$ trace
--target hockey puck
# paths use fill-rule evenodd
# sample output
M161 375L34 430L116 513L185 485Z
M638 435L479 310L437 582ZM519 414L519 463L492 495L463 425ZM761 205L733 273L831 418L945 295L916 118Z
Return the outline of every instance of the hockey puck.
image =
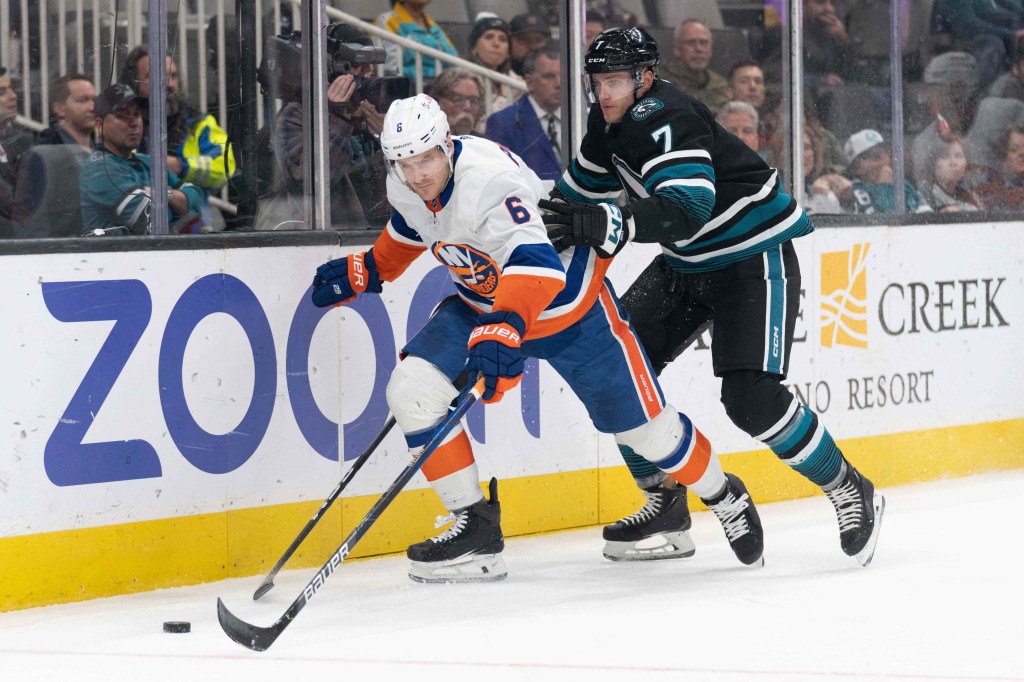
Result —
M191 626L190 622L184 621L169 621L163 623L163 631L169 633L189 633L191 630Z

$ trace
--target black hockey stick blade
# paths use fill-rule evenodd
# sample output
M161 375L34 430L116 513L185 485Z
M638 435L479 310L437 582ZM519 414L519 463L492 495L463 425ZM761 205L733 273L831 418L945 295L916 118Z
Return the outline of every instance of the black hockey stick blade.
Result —
M272 625L264 627L255 626L234 616L218 597L218 619L224 632L235 642L254 651L264 651L270 647L344 560L368 530L449 434L484 391L484 381L482 375L475 384L461 392L449 414L440 422L419 456L411 460L339 547L282 615Z
M231 639L245 647L255 651L264 651L270 647L284 629L288 621L283 618L268 627L255 626L240 619L230 612L219 597L217 603L218 619L224 631Z
M274 587L274 579L277 574L341 494L352 479L384 439L396 423L395 418L391 416L380 432L356 460L340 481L307 523L264 579L253 595L253 600L258 600Z

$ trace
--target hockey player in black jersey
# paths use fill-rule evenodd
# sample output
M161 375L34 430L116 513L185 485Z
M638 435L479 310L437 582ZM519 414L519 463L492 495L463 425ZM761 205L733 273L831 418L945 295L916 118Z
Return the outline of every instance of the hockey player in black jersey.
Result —
M712 366L722 381L721 399L732 422L768 447L793 469L821 487L837 511L842 551L867 566L873 555L884 507L884 496L845 458L817 416L783 387L799 305L800 271L792 240L814 229L801 207L782 190L778 172L718 124L707 107L655 76L660 54L655 40L641 28L616 28L603 31L589 47L584 61L594 102L580 150L556 185L551 201L541 201L549 234L557 249L578 243L595 247L603 257L612 257L630 241L660 243L662 250L621 299L654 367L658 373L713 323ZM605 555L616 560L689 556L694 551L636 551L661 534L690 528L685 492L652 465L620 445L624 460L648 499L642 510L605 528ZM736 514L735 499L708 505L721 518ZM621 210L612 203L624 189L629 202Z

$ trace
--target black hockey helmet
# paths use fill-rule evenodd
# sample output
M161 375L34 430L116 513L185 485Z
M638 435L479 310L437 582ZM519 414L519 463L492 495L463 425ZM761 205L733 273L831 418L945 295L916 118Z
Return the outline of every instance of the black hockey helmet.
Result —
M639 27L611 28L599 34L590 46L585 56L585 69L587 74L627 71L635 72L647 68L655 69L660 61L658 46L654 38L645 30Z

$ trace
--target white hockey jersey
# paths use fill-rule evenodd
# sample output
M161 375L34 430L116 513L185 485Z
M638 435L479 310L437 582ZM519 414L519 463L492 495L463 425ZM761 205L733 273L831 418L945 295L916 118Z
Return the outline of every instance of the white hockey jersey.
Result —
M373 247L375 261L384 282L396 279L420 253L427 249L448 269L461 299L480 312L500 310L517 312L527 324L526 339L547 336L574 323L591 307L600 289L610 260L598 259L591 248L569 249L559 256L550 242L536 202L545 194L540 178L516 155L493 141L471 136L454 137L454 173L438 198L426 203L411 189L393 177L388 177L387 194L395 213Z

